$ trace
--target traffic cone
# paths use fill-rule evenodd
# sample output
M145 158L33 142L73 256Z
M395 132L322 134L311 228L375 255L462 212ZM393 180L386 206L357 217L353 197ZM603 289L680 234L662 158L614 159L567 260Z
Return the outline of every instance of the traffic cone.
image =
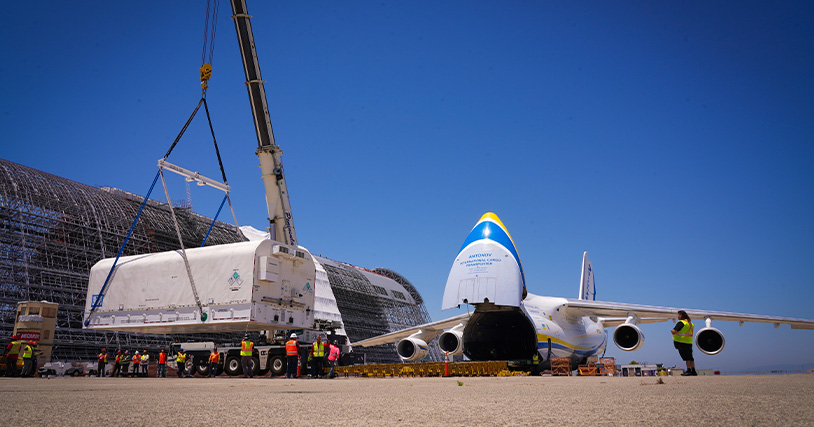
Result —
M449 361L448 352L445 352L444 371L444 376L447 377L449 376Z

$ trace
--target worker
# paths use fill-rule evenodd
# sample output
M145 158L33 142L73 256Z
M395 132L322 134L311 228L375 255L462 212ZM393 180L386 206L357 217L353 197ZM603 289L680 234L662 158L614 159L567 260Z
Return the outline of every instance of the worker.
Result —
M540 359L539 352L535 351L532 357L532 375L540 375L540 364L539 366Z
M98 357L97 377L105 377L105 368L108 361L108 355L106 349L104 347Z
M325 354L324 347L321 336L317 336L317 340L313 343L311 351L312 361L312 378L319 378L322 374L322 360Z
M687 313L683 310L678 310L678 322L671 331L673 338L675 347L678 351L681 358L686 362L687 370L680 375L684 376L698 376L695 368L694 359L692 353L692 342L694 334L694 327Z
M334 378L335 374L334 373L335 368L339 361L338 358L339 358L340 350L337 345L337 341L335 339L329 346L329 352L328 359L330 366L330 371L328 375L328 379Z
M7 346L5 351L6 363L5 377L14 377L19 376L17 365L19 354L22 348L23 344L18 335L12 335L11 340Z
M147 377L148 375L148 369L149 365L150 357L146 350L144 350L142 354L141 361L140 365L142 370L141 375L143 377Z
M157 377L166 377L166 356L167 356L165 351L162 347L158 356Z
M218 374L218 368L220 360L220 355L216 348L213 349L209 357L209 372L208 377L217 376Z
M187 356L183 348L180 348L176 356L176 364L177 374L178 378L183 378L186 367L185 367Z
M241 364L244 378L248 377L253 378L254 373L252 363L252 359L254 343L248 339L248 335L244 335L243 341L241 343L241 349L240 353L241 357Z
M139 351L136 351L132 359L133 370L131 374L131 377L137 377L140 371L140 366L141 356Z
M299 348L296 333L292 333L289 340L286 344L287 365L285 378L297 378L297 368L299 357L298 352Z
M117 353L114 359L114 366L111 373L111 377L118 377L121 367L121 362L122 354L121 350L117 350Z
M129 354L129 350L125 350L121 358L120 375L123 377L127 377L129 374L129 370L130 364L132 360L132 356Z
M36 350L37 342L29 340L24 348L22 352L22 356L24 363L23 369L20 377L29 377L34 375L36 370Z

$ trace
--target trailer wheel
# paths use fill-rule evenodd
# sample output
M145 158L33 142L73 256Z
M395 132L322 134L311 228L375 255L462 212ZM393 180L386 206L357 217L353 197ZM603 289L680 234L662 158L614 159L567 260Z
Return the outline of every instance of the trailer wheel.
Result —
M185 375L194 376L196 371L196 366L194 360L194 359L190 360L187 360L185 364L184 365L184 373Z
M242 370L239 358L233 356L229 356L226 360L224 367L224 371L230 376L236 376L240 374Z
M202 376L208 376L210 372L210 366L207 364L200 364L196 366L197 370L197 373Z
M284 357L279 355L272 357L269 363L270 369L272 376L278 376L283 375L286 371L286 361Z
M259 376L260 374L260 366L259 359L257 356L253 356L250 361L250 368L252 371L252 376Z

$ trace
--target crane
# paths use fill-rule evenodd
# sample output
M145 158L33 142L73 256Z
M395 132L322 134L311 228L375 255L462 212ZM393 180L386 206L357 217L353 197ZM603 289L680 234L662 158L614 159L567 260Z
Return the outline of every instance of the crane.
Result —
M248 14L245 0L231 0L232 12L243 64L246 81L258 143L257 154L260 163L261 175L265 188L269 225L270 238L292 246L298 246L284 171L281 158L282 151L275 141L262 79L250 21L251 16Z

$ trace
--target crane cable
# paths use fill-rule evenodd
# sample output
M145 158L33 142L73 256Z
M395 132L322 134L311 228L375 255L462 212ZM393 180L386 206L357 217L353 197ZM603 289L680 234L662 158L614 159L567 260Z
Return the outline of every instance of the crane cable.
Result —
M211 7L211 0L207 0L204 35L200 73L202 92L201 99L162 159L167 159L184 134L193 119L199 110L200 106L204 105L205 110L217 157L224 184L228 185L225 172L215 136L206 100L206 92L212 69L211 65L214 53L214 39L216 31L219 0L214 0L214 8ZM195 300L200 312L201 321L205 321L207 317L199 298L194 282L179 226L168 192L164 178L163 171L159 169L148 191L120 248L102 287L99 292L99 297L92 301L90 310L84 323L86 327L90 325L90 316L97 310L101 303L119 260L159 178L161 178L168 204L181 248L181 254L183 258ZM201 244L203 246L220 213L224 202L221 202L219 209ZM228 201L239 234L239 226L230 197L227 192L223 201ZM206 62L207 45L209 45L209 51L208 62Z
M211 77L214 52L214 45L217 23L217 18L219 6L219 0L214 0L214 7L211 7L212 0L207 0L207 5L204 29L204 38L201 57L200 77L202 90L202 95L204 98L208 87L208 81ZM207 52L207 45L209 45L208 55L208 61L206 56Z

